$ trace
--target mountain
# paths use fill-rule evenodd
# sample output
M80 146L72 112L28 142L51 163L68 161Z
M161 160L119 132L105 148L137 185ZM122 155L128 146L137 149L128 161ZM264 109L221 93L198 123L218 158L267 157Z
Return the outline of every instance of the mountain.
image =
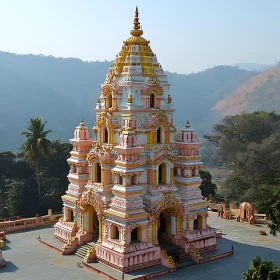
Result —
M100 84L104 82L106 72L112 62L86 62L72 58L56 58L51 56L33 55L19 55L0 51L0 127L1 131L0 146L0 151L7 150L15 151L24 142L24 137L18 134L25 129L30 117L42 116L48 123L47 128L52 130L51 139L60 139L66 142L73 134L74 129L82 118L90 128L94 125L95 119L94 107L100 92ZM167 72L169 81L172 85L171 93L176 111L175 116L176 120L175 125L183 126L188 119L192 124L201 134L220 118L219 114L211 109L217 101L224 98L238 86L256 74L229 66L218 66L195 74L185 75Z
M252 112L257 110L272 111L280 112L280 66L278 66L269 69L254 76L253 76L244 83L238 87L229 95L215 104L214 109L217 113L223 115L227 115L238 114L244 111L247 112Z
M240 63L232 65L233 67L237 67L243 70L250 71L254 71L261 72L266 70L270 68L276 66L273 64L274 65L265 64L249 63Z

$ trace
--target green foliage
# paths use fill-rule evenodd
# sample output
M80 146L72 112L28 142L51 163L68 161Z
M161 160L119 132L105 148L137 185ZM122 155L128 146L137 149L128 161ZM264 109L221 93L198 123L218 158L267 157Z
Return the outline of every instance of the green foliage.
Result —
M270 208L268 212L268 217L270 221L270 223L268 226L270 229L270 233L274 235L277 235L277 232L280 232L280 201L275 202ZM279 193L278 196L279 198Z
M225 182L223 187L226 200L231 200L239 202L247 201L254 204L255 208L262 213L267 213L275 221L271 226L271 231L274 235L279 229L280 222L277 202L280 200L280 189L279 185L280 181L280 116L271 111L271 113L263 112L245 113L224 118L222 123L214 126L215 135L205 136L216 149L215 157L217 162L221 165L227 166L231 171Z
M200 186L199 187L201 191L202 196L209 198L210 195L215 196L217 189L217 188L216 184L212 183L212 177L209 171L199 170L199 174L202 180L202 182Z
M280 278L280 271L276 265L273 262L269 261L262 261L260 257L258 256L251 261L250 268L244 274L242 279L245 280L279 280Z
M49 154L49 149L50 141L46 137L52 130L45 130L46 120L43 124L42 118L36 117L38 118L31 118L26 132L22 132L19 134L26 136L26 140L22 146L22 150L25 158L29 160L35 164L36 172L36 176L39 196L41 196L41 190L39 174L40 165L40 161L44 155Z
M69 169L67 159L71 150L71 144L61 142L57 140L49 142L49 154L42 154L40 169L40 175L42 191L42 195L38 199L38 195L34 164L28 158L24 158L22 153L17 155L10 152L4 152L0 153L0 206L0 218L18 216L33 217L36 213L45 214L49 208L56 212L61 211L61 197L67 189L68 183L67 176Z

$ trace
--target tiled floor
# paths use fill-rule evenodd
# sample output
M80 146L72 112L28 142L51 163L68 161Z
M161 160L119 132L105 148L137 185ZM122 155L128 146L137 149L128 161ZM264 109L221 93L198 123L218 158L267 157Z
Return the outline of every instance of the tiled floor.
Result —
M256 226L238 223L232 219L231 221L218 218L216 213L209 213L208 225L218 229L222 229L223 234L223 238L219 239L219 247L221 252L228 251L234 246L234 255L214 261L177 270L176 272L159 277L156 279L163 279L214 280L223 279L234 280L238 280L242 278L242 274L249 266L251 259L258 255L264 259L273 261L280 267L280 240L269 235L265 236L260 236L257 232L261 229L267 229L264 227L260 228ZM38 243L37 238L39 235L43 239L51 238L53 231L53 227L47 227L27 231L7 234L8 240L2 254L7 262L7 267L0 270L0 279L3 280L62 280L66 279L69 280L73 279L78 280L94 279L98 280L103 278L84 268L80 268L75 265L82 260L74 255L68 256L63 256L49 249Z

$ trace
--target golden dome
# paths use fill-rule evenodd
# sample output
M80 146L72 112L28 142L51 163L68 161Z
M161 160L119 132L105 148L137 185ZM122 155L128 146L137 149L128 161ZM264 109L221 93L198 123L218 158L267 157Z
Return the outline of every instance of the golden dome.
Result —
M130 32L131 36L123 42L122 48L116 56L115 61L110 69L113 69L114 77L121 77L121 75L128 75L133 72L134 75L136 73L148 77L151 75L155 74L156 69L160 69L161 67L157 61L157 57L153 52L149 45L150 41L142 37L143 31L140 25L138 8L136 7L133 25L133 28ZM131 71L131 67L134 66Z
M126 40L123 42L128 45L135 44L144 45L148 45L149 43L149 41L148 41L142 37L138 36L132 36L130 37Z

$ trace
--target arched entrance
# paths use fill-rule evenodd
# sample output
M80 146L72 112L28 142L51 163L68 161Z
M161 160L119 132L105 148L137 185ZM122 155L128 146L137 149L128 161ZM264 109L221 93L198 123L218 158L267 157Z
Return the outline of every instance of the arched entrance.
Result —
M97 214L95 210L92 206L88 206L85 212L84 213L84 231L85 229L88 233L92 234L93 240L93 241L97 241L99 236L99 220Z
M80 231L88 233L87 241L92 240L95 242L98 240L102 240L103 212L104 207L99 194L91 189L83 193L80 199L77 204L78 208L81 210L80 215Z
M150 108L155 108L155 94L153 93L151 94L150 95Z
M183 224L183 220L182 218L185 212L184 207L181 202L180 198L175 195L171 193L172 194L167 194L163 196L161 200L158 202L153 211L154 213L154 222L152 225L152 230L155 234L153 238L158 243L170 242L172 237L180 234Z
M161 128L158 128L157 131L157 144L160 144L161 142Z
M108 143L108 137L109 139L108 134L108 130L109 129L105 128L104 133L104 143Z
M96 163L95 166L95 182L97 183L101 183L101 167L100 163Z
M163 243L170 242L171 236L177 234L176 229L177 214L174 208L168 208L161 212L158 217L157 224L157 237L158 243Z
M165 163L161 163L159 166L158 171L158 184L165 184L166 182L166 165Z

